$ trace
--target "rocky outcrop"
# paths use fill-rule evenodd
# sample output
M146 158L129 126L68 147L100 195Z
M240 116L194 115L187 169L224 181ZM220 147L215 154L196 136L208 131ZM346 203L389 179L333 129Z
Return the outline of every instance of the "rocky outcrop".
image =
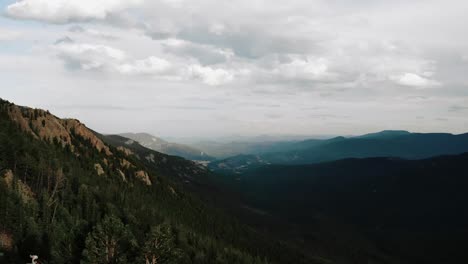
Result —
M89 141L92 145L94 147L99 151L103 151L107 156L113 155L112 154L110 150L104 143L101 139L96 136L97 135L79 121L75 119L66 119L61 121L63 122L63 123L69 132L72 132L81 137Z
M133 164L129 162L129 161L125 159L121 159L120 162L121 167L124 168L129 169L127 168L133 167Z
M64 146L69 145L73 151L75 147L72 143L72 138L75 136L79 136L90 142L97 150L103 152L108 156L112 155L111 151L97 135L78 120L74 119L61 119L53 115L46 111L39 109L35 109L13 105L10 105L8 111L11 119L18 124L23 131L30 133L33 137L51 142L56 142L60 143Z
M102 164L96 163L94 166L95 169L97 174L98 174L98 176L104 175L105 173L103 167L100 165Z
M119 169L117 169L117 171L121 178L124 182L128 182L127 181L125 174Z
M136 172L135 173L135 177L145 183L146 185L151 186L152 184L152 183L147 172L141 170Z
M9 109L9 114L12 120L19 124L20 128L25 131L30 133L36 138L51 141L55 139L63 145L67 144L71 145L71 137L68 130L65 128L61 122L61 120L49 113L43 110L37 109L33 109L12 105Z
M134 154L130 149L120 146L116 148L118 149L117 150L121 151L122 152L127 156L133 155Z

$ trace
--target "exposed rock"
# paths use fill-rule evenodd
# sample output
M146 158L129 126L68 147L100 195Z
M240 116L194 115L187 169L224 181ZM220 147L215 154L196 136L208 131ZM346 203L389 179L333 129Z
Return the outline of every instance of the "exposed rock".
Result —
M120 165L124 168L128 168L127 169L131 167L133 167L133 166L129 161L125 159L121 159L120 161Z
M126 176L125 175L121 170L117 169L117 171L121 177L124 182L127 182Z
M96 163L94 166L95 169L98 175L100 176L104 174L105 174L104 170L101 165L102 164Z
M150 155L146 156L146 159L150 162L155 163L155 156L152 152Z
M47 112L43 110L26 108L13 105L9 108L9 113L12 120L19 124L21 129L32 134L35 138L39 138L44 140L51 141L55 138L59 142L63 145L67 144L71 145L71 138L69 132L61 123L61 120Z
M135 154L129 149L121 146L120 146L116 148L118 149L118 150L122 152L127 156Z
M73 151L75 147L72 143L73 133L89 141L93 147L109 156L112 155L111 151L104 143L93 131L89 129L82 123L75 119L61 119L43 110L11 105L8 110L8 112L12 120L17 123L22 130L31 134L33 137L51 142L54 141L62 144L62 146L69 145Z
M136 172L135 173L135 177L140 180L144 182L145 184L149 186L153 184L152 183L147 172L141 170Z
M89 129L83 124L79 121L75 119L64 119L63 122L68 130L69 132L74 131L75 134L80 136L87 140L89 140L94 147L99 151L104 151L104 153L108 156L112 155L111 151L110 150L104 143L101 139L96 136L94 132L93 132Z

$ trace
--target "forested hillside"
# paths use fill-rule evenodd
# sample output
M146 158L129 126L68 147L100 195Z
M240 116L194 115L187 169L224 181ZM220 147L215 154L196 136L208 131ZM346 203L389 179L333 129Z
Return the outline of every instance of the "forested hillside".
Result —
M183 186L175 179L181 177L196 177L205 172L193 163L161 154L156 160L165 161L151 167L146 164L128 149L107 144L95 133L76 120L62 120L45 111L17 106L5 101L0 101L0 251L4 253L0 261L6 263L25 263L30 260L29 255L38 254L41 263L293 263L315 263L287 245L244 225L223 211L203 202L195 195L185 191ZM170 169L175 164L180 167Z
M468 243L468 210L466 206L468 199L468 153L458 155L444 156L421 160L406 160L398 158L382 158L348 159L311 165L271 165L258 168L236 175L225 175L224 179L228 185L242 193L249 205L274 215L281 216L298 225L298 229L305 234L316 226L321 214L348 224L354 226L359 234L365 234L374 241L375 245L388 254L399 257L409 263L435 263L464 263L468 261L468 255L465 247ZM315 240L315 233L309 240Z

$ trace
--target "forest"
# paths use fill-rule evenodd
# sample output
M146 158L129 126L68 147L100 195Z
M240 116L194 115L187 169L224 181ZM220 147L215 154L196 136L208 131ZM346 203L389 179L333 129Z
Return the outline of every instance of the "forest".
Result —
M187 191L169 175L148 167L135 155L128 155L108 144L111 155L102 150L98 151L90 140L71 130L71 144L63 144L63 138L38 138L42 127L46 128L51 118L48 112L18 107L6 101L0 102L0 221L0 246L2 253L0 261L4 263L26 263L31 255L38 255L40 263L253 263L315 263L293 247L241 223L226 212L203 201L196 194ZM27 132L10 117L13 108L20 109L22 116L29 120L28 126L32 132ZM147 170L152 185L146 184L134 176L137 170ZM133 165L123 168L120 161L126 158ZM101 170L97 170L96 164L102 164Z

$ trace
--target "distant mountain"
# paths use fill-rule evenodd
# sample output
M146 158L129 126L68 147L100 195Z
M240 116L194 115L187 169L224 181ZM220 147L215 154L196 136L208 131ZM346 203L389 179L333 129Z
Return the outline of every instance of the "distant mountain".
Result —
M263 140L259 138L258 141L243 141L239 140L229 141L207 141L207 140L194 143L192 144L200 149L204 149L208 154L217 158L222 159L238 155L244 155L257 154L269 152L278 152L290 150L295 149L294 144L299 141L275 141Z
M395 158L381 158L349 159L310 165L270 165L246 171L241 174L222 178L232 187L243 193L250 206L263 210L272 214L280 215L297 224L305 230L316 221L316 212L321 212L355 226L360 230L373 238L379 248L392 255L404 256L411 263L464 263L468 261L468 254L464 246L468 244L468 206L468 153L451 156L444 156L421 160L407 160Z
M355 137L358 138L389 138L399 136L412 134L410 132L403 130L385 130L379 132L366 134L359 136Z
M205 161L210 161L215 158L211 157L204 152L193 147L181 144L168 142L162 139L146 133L124 133L119 135L136 141L145 147L162 153L175 156L179 156L190 160Z
M258 164L252 163L252 159L245 156L236 156L210 163L210 168L216 171L230 171L236 173L241 172L250 167L254 167L266 164L309 164L342 159L349 158L384 157L398 157L408 159L418 159L427 158L440 155L459 154L468 151L468 134L455 135L442 133L410 133L406 131L384 131L377 133L369 134L361 136L348 138L340 137L324 140L308 140L288 145L288 148L293 149L281 152L273 152L256 154L256 159L260 161ZM233 158L236 162L230 162ZM235 166L230 166L230 164L235 164Z

